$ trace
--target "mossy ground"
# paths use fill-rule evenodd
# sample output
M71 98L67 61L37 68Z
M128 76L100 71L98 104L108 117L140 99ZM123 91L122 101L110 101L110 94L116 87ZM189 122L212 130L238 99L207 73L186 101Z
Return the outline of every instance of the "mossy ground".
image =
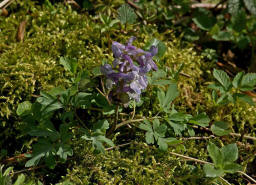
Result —
M206 62L204 58L195 52L192 44L185 44L173 35L172 30L160 34L156 25L144 25L141 29L137 24L133 27L128 27L122 33L118 27L109 33L101 33L100 29L103 24L86 12L79 12L62 3L57 3L53 6L37 5L33 2L20 2L12 4L9 17L0 17L0 117L1 137L0 148L8 151L7 156L11 156L15 153L25 152L29 144L22 146L26 140L25 136L19 135L20 123L15 111L19 102L26 100L34 100L41 90L46 90L56 86L68 87L69 83L67 79L71 74L65 72L59 61L60 56L66 56L78 59L80 69L90 69L95 66L101 65L103 61L109 61L113 60L109 46L109 39L123 42L132 35L138 37L134 45L141 46L147 41L154 37L165 42L168 51L158 64L159 67L166 66L176 70L183 63L185 66L182 72L187 75L180 76L179 83L180 97L174 102L177 109L194 115L199 112L205 112L216 120L225 120L233 127L234 131L255 136L256 108L241 102L235 105L231 104L222 108L216 108L211 101L211 93L207 86L212 80L211 70L215 67L214 62ZM191 161L182 160L168 153L164 153L139 141L125 147L108 151L105 155L101 154L95 155L88 145L82 141L74 138L74 157L65 164L60 166L66 168L63 173L53 177L54 172L46 169L39 169L32 172L34 178L38 178L46 184L62 181L71 182L75 184L212 184L211 179L204 177L202 166ZM209 161L206 149L207 141L203 140L185 140L182 145L170 147L168 150ZM248 168L248 172L252 175L256 175L254 169L256 164L254 154L256 150L254 143L243 140L239 150L240 154L239 161L243 166ZM26 20L26 30L24 39L21 43L16 39L19 23ZM238 182L243 185L247 182L235 174L225 176L231 182ZM224 137L221 139L211 139L216 143L220 144L237 141L237 138L229 137ZM145 105L143 109L137 109L142 114L148 114L151 105ZM204 131L198 131L203 136L208 136ZM121 2L114 4L117 8ZM46 173L53 178L45 177ZM98 9L103 12L107 10Z

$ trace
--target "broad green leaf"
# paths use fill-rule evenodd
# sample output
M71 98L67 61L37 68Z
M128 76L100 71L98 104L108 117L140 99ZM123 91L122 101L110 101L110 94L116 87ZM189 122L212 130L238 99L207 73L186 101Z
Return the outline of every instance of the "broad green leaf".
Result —
M223 175L224 175L224 171L221 169L215 169L213 165L209 164L205 164L203 168L206 175L206 177L219 177Z
M234 78L232 82L232 85L236 88L238 88L240 85L242 78L244 74L244 72L239 72Z
M24 174L20 174L17 179L13 185L24 185L25 179L25 175Z
M213 122L215 123L211 126L211 130L215 135L220 136L229 135L227 134L231 133L231 129L230 129L228 124L226 122L218 121L217 122Z
M224 87L227 92L231 86L231 82L229 77L226 72L225 72L221 70L214 69L213 74L213 75L218 82Z
M223 168L225 172L230 173L235 173L242 170L242 169L241 165L234 163L225 163Z
M152 74L152 80L157 80L161 78L165 78L167 74L166 73L164 70L160 69L156 71ZM150 48L151 47L147 47L149 51Z
M139 126L139 128L146 131L150 131L153 132L153 131L152 127L150 123L146 123L146 124L141 123Z
M230 144L226 145L221 148L221 152L223 156L223 161L226 162L233 162L237 160L238 158L238 149L236 144L234 143L235 144Z
M207 31L208 31L213 27L216 22L216 18L208 14L210 13L203 11L202 11L192 19L195 24L201 29Z
M256 0L244 0L244 3L246 7L249 11L251 14L256 15Z
M240 0L228 0L228 12L233 15L236 15L238 13L240 6Z
M166 45L161 41L155 38L152 39L148 42L146 43L144 49L146 50L150 50L151 46L156 46L158 49L158 54L157 52L156 57L161 58L165 53L167 49Z
M249 104L250 105L255 105L254 101L253 101L252 97L246 94L235 93L234 96L235 99L237 100L237 99L245 102Z
M146 139L147 144L154 144L154 136L153 132L147 131L149 132L146 132L145 137L145 141Z
M128 24L126 23L132 24L136 22L137 16L132 8L127 4L124 4L117 10L118 14L118 18L122 24Z
M207 113L201 113L195 116L190 120L189 119L189 123L194 123L192 124L198 125L204 127L208 126L210 121L209 117L205 114Z
M31 109L32 105L29 101L25 101L23 102L19 104L18 103L18 107L16 111L17 115L22 116L23 116L29 113Z
M33 157L25 163L25 167L29 167L37 165L42 157L46 156L45 155L44 153L39 153L41 154L38 154Z
M60 64L63 65L65 70L70 72L74 74L76 73L77 69L78 63L77 59L73 58L61 57L60 60Z
M240 10L239 10L236 14L231 17L232 27L232 29L236 31L236 32L240 32L245 29L246 29L246 12L242 9Z
M232 38L232 34L229 32L225 31L221 31L216 34L212 36L212 38L218 41L230 41Z
M43 109L42 112L48 113L62 108L63 107L62 103L58 100L59 99L46 92L41 91L40 94L41 95L36 101L42 105L43 105Z
M221 152L219 148L214 144L210 142L207 147L207 152L208 150L209 155L213 161L216 167L221 167L223 162L223 157Z
M256 73L248 73L246 74L242 77L241 83L241 87L252 87L253 90L253 88L256 84Z
M33 151L32 158L28 161L26 162L25 167L29 167L34 166L38 164L41 158L45 156L51 152L55 150L54 149L52 145L48 140L44 139L40 139L37 143L33 145Z

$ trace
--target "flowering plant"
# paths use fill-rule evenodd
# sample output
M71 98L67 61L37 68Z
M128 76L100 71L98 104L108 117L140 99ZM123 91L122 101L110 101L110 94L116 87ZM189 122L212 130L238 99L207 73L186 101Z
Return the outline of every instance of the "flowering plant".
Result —
M126 104L133 99L140 102L140 95L144 89L146 89L148 83L146 75L151 69L156 70L158 69L157 66L153 60L153 56L157 55L158 49L156 46L151 46L150 51L145 51L132 45L132 43L135 39L135 37L131 37L128 41L126 45L124 45L114 41L112 44L112 51L114 56L113 67L109 64L105 64L105 65L101 67L101 72L107 77L106 84L107 88L111 90L109 94L109 100L116 100L120 103Z

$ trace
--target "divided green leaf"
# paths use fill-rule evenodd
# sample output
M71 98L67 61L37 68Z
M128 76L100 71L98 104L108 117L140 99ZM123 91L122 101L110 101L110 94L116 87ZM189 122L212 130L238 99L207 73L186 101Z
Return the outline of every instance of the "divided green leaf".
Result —
M73 58L61 57L60 60L60 64L63 65L65 70L70 72L74 74L76 73L77 69L78 63L77 59Z
M189 123L194 123L192 124L198 125L204 127L208 126L210 121L209 117L205 114L207 113L201 113L195 116L191 119L190 118Z
M207 147L207 152L208 150L209 155L213 161L216 167L221 167L223 162L223 157L220 149L214 144L210 142Z

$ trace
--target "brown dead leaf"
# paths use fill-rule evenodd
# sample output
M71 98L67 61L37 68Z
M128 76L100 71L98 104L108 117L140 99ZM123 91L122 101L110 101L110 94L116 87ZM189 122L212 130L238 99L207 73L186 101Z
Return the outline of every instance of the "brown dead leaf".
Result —
M17 40L19 41L23 41L24 40L25 32L26 25L26 21L22 21L19 26L17 36Z

